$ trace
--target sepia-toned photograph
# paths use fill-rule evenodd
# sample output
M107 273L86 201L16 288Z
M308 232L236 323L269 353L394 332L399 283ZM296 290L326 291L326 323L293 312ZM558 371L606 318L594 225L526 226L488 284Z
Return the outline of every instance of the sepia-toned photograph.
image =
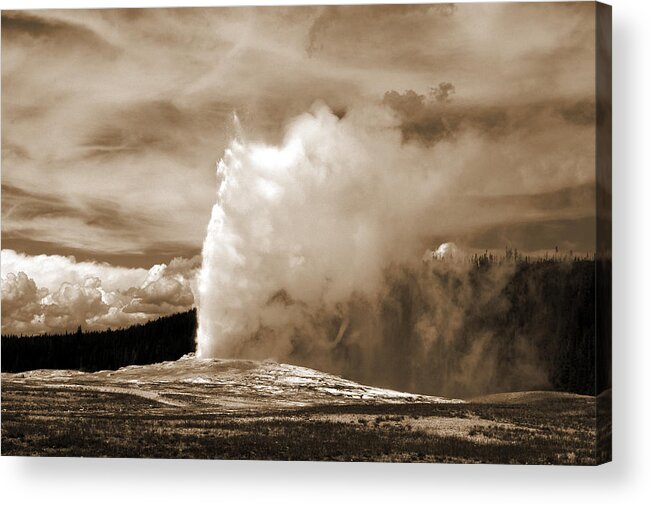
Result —
M611 461L611 8L598 2L456 4L2 10L1 329L1 452L3 456L593 465Z

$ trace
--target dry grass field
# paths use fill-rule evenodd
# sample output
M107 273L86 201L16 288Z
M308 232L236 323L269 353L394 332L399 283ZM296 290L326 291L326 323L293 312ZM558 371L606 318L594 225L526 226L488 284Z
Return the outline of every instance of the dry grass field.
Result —
M553 464L584 465L595 464L595 423L596 403L593 397L547 392L515 393L486 397L466 402L394 392L365 386L305 368L267 363L210 360L202 363L187 359L176 362L92 374L61 371L42 371L2 375L2 455L297 460L427 462Z

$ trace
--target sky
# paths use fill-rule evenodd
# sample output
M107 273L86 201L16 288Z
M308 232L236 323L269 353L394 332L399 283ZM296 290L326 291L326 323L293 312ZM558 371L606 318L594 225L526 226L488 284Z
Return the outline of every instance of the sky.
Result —
M451 241L469 249L500 249L509 246L533 253L554 248L592 253L595 239L594 178L595 94L594 4L483 4L391 6L4 11L2 15L2 266L3 332L43 332L77 327L101 328L124 325L193 306L193 284L217 186L215 165L237 134L252 142L279 145L293 119L321 102L339 117L371 108L392 118L382 124L400 134L396 149L417 150L419 164L445 162L449 181L445 195L438 195L431 227L422 227L423 247Z

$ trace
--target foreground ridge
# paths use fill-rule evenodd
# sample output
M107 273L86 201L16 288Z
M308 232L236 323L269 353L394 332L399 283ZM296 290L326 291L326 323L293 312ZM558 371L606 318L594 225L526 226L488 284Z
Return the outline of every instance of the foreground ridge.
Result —
M209 409L238 410L252 408L281 408L336 404L375 403L462 403L462 400L402 392L360 384L350 380L309 368L267 360L261 361L230 359L200 359L189 353L179 360L147 365L132 365L113 371L102 371L91 373L68 370L38 370L16 374L5 374L12 382L28 384L41 384L49 387L109 393L131 394L172 406L191 406Z

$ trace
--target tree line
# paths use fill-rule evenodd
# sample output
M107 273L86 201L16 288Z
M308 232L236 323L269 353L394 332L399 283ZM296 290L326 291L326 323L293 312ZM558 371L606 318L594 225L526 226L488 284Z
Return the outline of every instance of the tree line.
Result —
M195 350L196 310L192 310L164 317L142 324L114 330L82 332L80 327L75 333L54 334L33 336L21 336L3 335L1 339L1 372L17 372L36 369L75 369L89 372L108 369L115 369L129 365L142 365L178 359L182 356Z

